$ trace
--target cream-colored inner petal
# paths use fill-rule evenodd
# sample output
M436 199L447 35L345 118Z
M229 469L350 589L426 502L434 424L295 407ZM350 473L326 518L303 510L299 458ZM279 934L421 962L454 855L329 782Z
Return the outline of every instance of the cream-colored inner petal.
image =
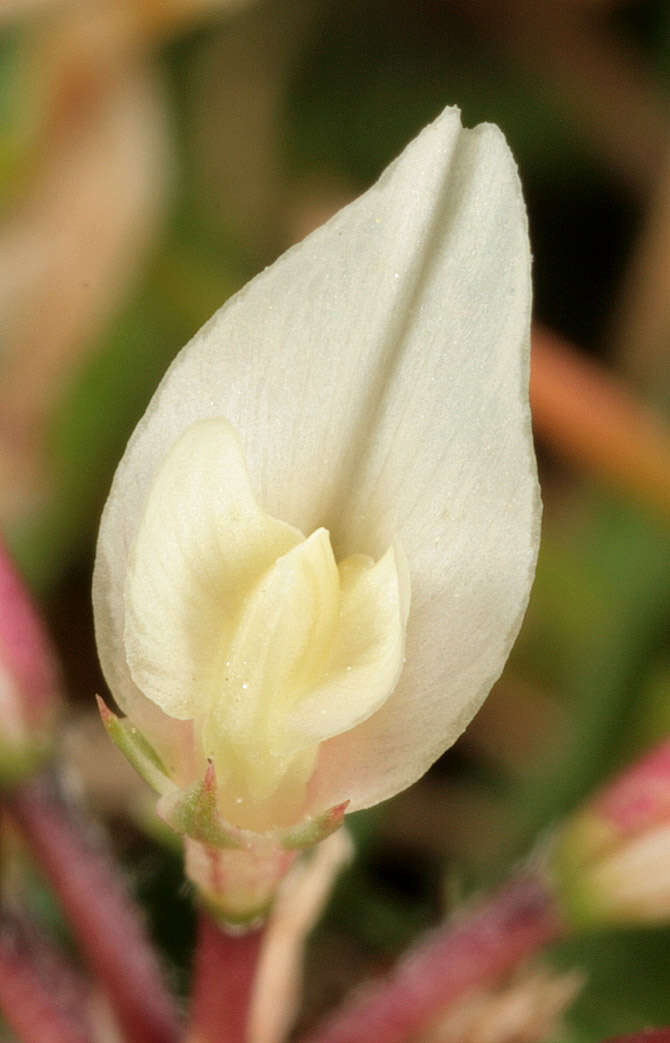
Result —
M301 532L263 513L255 502L236 432L224 419L213 419L192 424L170 450L152 485L130 557L126 578L124 644L131 677L144 694L171 716L183 719L198 718L215 656L228 640L246 593L277 558L303 539Z
M297 749L310 741L326 739L347 730L368 717L381 706L395 686L402 666L406 615L394 548L390 548L376 564L366 556L354 555L342 561L339 567L339 617L337 629L330 646L328 662L320 673L320 679L291 709L288 734Z
M260 829L289 820L299 812L321 741L346 731L373 714L391 694L402 667L409 591L397 548L391 548L379 561L355 554L337 565L327 530L320 528L306 539L295 529L263 513L253 498L238 438L225 419L202 421L187 429L166 458L151 489L132 554L125 586L125 649L132 678L145 695L173 717L193 719L202 754L215 762L223 814L244 825Z

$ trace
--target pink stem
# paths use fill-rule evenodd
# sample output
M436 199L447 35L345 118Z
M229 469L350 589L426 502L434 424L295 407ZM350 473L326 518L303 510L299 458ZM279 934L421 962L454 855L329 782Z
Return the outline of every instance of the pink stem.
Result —
M56 953L41 939L26 939L4 917L0 929L0 1008L7 1023L24 1043L90 1043L92 1038L85 1022L86 993L84 985L64 963L62 953Z
M186 1037L189 1043L245 1043L250 1004L263 935L261 929L238 935L228 935L205 912L201 913L195 961L193 995L190 1030Z
M7 801L7 807L49 878L91 967L105 988L129 1043L176 1043L180 1030L176 1005L165 984L157 958L150 944L135 908L121 883L118 873L103 854L92 846L45 778L17 790Z
M539 879L531 875L523 875L506 886L479 909L432 933L400 962L388 978L373 983L300 1042L305 1043L359 1043L365 1039L379 1043L403 1043L471 989L493 983L531 953L560 936L562 929L553 900Z
M607 1043L670 1043L670 1028L665 1029L651 1030L645 1030L639 1033L635 1034L608 1040Z
M5 667L9 670L21 696L27 726L38 727L51 717L58 706L60 683L60 670L56 655L44 626L21 577L0 536L0 649Z

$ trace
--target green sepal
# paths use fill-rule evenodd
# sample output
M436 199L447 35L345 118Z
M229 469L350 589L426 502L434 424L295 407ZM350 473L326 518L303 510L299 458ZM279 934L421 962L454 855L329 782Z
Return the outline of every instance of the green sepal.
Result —
M218 815L215 772L214 765L210 762L203 780L183 790L178 790L163 797L157 807L158 814L174 830L210 847L225 848L239 848L244 846L242 831L224 823Z
M308 848L318 843L337 830L342 824L349 801L346 801L321 814L307 819L283 834L281 840L282 847L290 850Z
M96 696L98 707L105 729L113 742L144 780L159 794L164 794L171 789L173 785L160 758L154 749L128 718L120 718L109 709L100 697Z

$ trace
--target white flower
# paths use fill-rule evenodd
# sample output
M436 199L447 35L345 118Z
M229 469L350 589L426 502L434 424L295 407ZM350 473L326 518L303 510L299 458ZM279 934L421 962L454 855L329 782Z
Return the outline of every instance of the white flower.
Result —
M346 802L350 811L377 803L414 782L465 728L503 667L524 613L535 565L540 511L528 405L530 278L526 218L515 166L501 133L491 125L463 131L457 110L449 108L412 143L372 189L264 271L217 313L176 359L158 389L119 466L101 524L94 581L96 633L105 676L117 703L162 760L158 790L189 789L206 778L219 821L259 833L300 823Z

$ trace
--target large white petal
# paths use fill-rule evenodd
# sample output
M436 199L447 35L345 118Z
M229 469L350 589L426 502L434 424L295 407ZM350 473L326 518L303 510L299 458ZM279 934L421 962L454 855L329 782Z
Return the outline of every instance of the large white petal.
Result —
M173 362L121 461L102 521L94 589L102 663L112 687L119 668L111 662L123 627L122 586L128 555L153 476L172 443L195 420L223 414L239 429L253 486L264 510L308 533L322 524L329 528L338 557L359 551L378 558L397 536L408 560L412 591L405 668L394 696L366 722L324 744L312 798L318 803L350 798L355 808L383 799L415 780L464 727L502 668L525 608L537 551L539 507L527 398L530 285L526 219L515 166L500 132L490 125L463 132L457 111L449 108L417 138L372 189L250 283L220 310Z

